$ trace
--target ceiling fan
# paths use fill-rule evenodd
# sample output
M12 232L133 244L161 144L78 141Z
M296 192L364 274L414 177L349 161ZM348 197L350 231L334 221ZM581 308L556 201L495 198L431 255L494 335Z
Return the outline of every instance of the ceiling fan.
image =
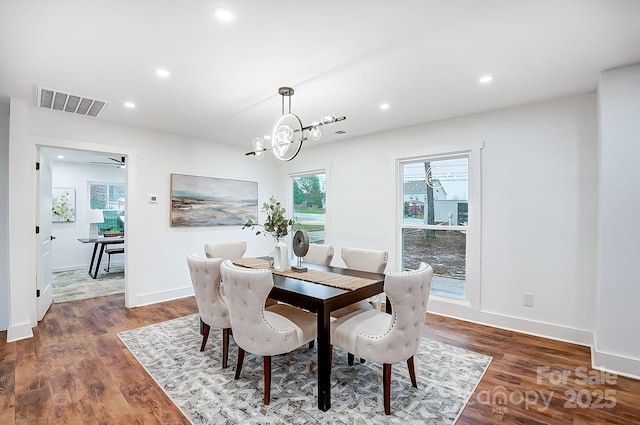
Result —
M114 162L89 162L93 164L106 165L110 165L115 166L119 168L125 168L125 157L123 156L119 158L121 159L111 158L113 157L108 157L109 161L110 160Z

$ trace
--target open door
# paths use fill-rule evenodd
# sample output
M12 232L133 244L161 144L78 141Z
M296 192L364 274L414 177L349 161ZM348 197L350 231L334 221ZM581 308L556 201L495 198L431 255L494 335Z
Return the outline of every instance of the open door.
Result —
M37 300L37 317L38 321L42 320L52 303L52 264L51 260L52 236L52 219L51 215L52 195L52 161L48 153L40 151L40 170L36 171L37 175L38 193L38 222L39 232L36 236L37 250L36 278Z

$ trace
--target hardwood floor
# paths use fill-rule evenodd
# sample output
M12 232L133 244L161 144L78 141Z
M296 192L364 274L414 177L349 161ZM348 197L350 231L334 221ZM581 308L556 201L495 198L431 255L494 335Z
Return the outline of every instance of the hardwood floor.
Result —
M53 305L42 323L34 329L34 338L6 344L6 332L0 332L0 424L185 424L189 423L146 373L117 337L117 332L196 313L197 308L194 298L190 298L125 310L123 294L105 297ZM457 423L464 424L640 424L640 381L604 374L590 369L590 353L588 348L473 324L429 314L424 331L425 336L456 346L493 356L493 361Z

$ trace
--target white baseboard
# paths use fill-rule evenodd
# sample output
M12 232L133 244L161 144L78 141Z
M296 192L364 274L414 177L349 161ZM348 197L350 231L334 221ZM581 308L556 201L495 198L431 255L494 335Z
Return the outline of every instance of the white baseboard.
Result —
M429 301L429 312L448 317L507 330L560 341L573 343L589 347L591 347L593 342L593 332L586 330L582 330L559 325L546 323L505 315L474 310L467 306L440 301L433 299Z
M7 331L7 342L12 342L33 337L32 326L30 322L28 322L18 325L10 326Z
M616 374L634 379L640 380L640 360L600 351L592 347L591 354L593 368Z
M133 302L126 307L136 307L158 303L188 297L194 295L193 287L190 285L181 288L138 295L132 298Z
M632 358L596 350L595 334L591 331L571 328L563 326L535 321L504 315L474 310L464 305L454 304L433 299L429 301L429 313L431 313L456 319L516 332L591 347L591 368L601 370L634 379L640 379L640 359Z

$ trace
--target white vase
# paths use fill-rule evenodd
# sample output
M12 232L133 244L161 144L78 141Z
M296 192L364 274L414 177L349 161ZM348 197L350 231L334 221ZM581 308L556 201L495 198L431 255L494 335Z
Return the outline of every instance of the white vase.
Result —
M278 241L274 247L274 254L273 269L279 271L283 272L287 271L291 268L288 263L288 247L285 243Z

